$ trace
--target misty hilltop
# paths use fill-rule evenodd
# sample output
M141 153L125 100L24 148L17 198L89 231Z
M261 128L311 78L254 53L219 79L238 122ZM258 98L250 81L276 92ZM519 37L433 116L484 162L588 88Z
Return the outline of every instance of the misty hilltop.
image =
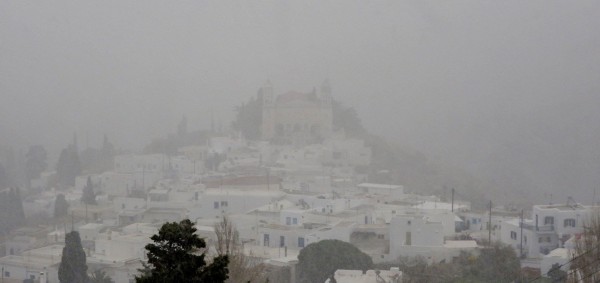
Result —
M591 197L600 180L600 150L597 145L600 118L595 106L600 104L598 75L600 38L592 27L599 26L600 8L596 2L568 3L557 1L514 3L509 2L473 3L469 2L427 3L416 1L380 3L348 2L343 4L312 2L253 3L213 2L167 3L148 0L142 8L131 2L110 1L97 4L76 2L38 3L3 1L0 5L0 97L0 144L18 147L25 151L29 145L45 144L53 160L75 131L79 133L81 143L97 147L106 133L118 147L136 151L153 138L167 135L185 112L191 129L208 129L212 123L228 126L235 116L235 106L255 95L254 91L269 78L280 91L294 90L308 92L324 78L330 78L334 99L354 108L369 132L384 137L390 142L423 154L422 160L461 169L500 191L528 192L538 201L563 200L569 194L582 201Z

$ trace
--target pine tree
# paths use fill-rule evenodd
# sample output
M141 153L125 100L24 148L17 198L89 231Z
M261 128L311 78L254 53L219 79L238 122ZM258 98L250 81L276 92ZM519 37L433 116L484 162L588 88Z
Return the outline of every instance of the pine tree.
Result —
M205 242L195 234L196 230L190 220L188 219L179 222L165 223L160 229L158 234L150 238L155 242L147 245L149 266L145 270L141 270L143 274L135 279L137 283L159 282L166 283L184 282L199 283L223 283L228 277L228 259L227 255L219 256L215 257L212 263L208 265L205 261L205 254L196 254L198 250L206 248Z
M75 183L75 178L81 174L81 164L77 148L75 145L69 145L68 147L62 150L56 167L57 169L58 180L61 185L66 186L73 186Z
M73 231L65 235L65 246L63 249L62 257L58 272L59 281L62 283L83 283L88 282L86 256L82 246L80 237L78 231Z

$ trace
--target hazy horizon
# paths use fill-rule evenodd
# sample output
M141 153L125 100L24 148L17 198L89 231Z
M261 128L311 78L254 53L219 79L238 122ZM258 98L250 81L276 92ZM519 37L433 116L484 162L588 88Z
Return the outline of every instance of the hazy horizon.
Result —
M368 130L426 153L430 158L463 167L478 176L502 182L499 187L511 186L559 196L574 195L582 202L600 182L600 112L600 34L595 30L600 24L600 3L592 1L462 1L440 2L416 1L388 2L338 1L266 2L174 2L146 1L142 4L128 1L83 2L79 1L39 2L3 1L0 6L0 144L24 148L33 144L44 144L53 155L71 141L74 132L78 133L80 143L99 146L105 133L119 147L137 150L152 139L172 133L183 115L187 116L189 130L209 128L211 115L226 127L234 117L234 107L248 100L269 79L278 94L291 90L310 91L326 78L331 82L334 97L345 105L354 107Z

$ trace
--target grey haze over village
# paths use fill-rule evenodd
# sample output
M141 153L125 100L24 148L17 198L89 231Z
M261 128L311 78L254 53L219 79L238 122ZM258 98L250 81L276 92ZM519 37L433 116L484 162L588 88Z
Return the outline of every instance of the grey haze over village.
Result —
M340 240L353 244L373 259L374 266L354 266L340 269L381 270L410 279L413 272L395 261L400 256L423 256L430 267L458 256L444 249L485 250L490 239L513 247L522 267L537 269L537 276L550 278L548 254L568 260L558 263L581 281L587 274L582 267L567 264L582 248L567 236L582 235L585 215L593 215L600 193L600 1L244 1L7 1L0 1L0 166L0 184L7 200L0 203L2 213L21 209L6 206L17 199L23 199L23 215L0 223L2 247L0 265L7 270L19 270L18 259L46 247L65 246L66 230L84 226L80 233L96 240L81 238L90 271L105 270L114 282L129 282L137 277L124 254L109 256L110 246L102 239L120 237L132 243L131 255L147 261L144 247L163 222L190 219L203 232L225 218L238 227L240 239L265 250L264 260L299 272L283 281L261 262L256 273L275 282L310 282L307 266L293 263L313 240ZM422 245L438 247L430 251L404 249L419 236L405 234L401 212L427 215L407 221L444 234ZM522 242L523 238L538 239L543 214L553 210L552 235L535 245ZM46 153L46 167L29 176L30 160L40 145ZM249 190L245 208L231 207L238 199L222 200L217 188L227 190L227 197ZM43 226L45 220L49 244L22 230ZM61 218L54 216L58 194L69 207ZM86 191L90 185L91 192L96 220L89 220ZM340 222L311 215L329 207ZM54 265L58 277L58 262L44 265L50 283ZM372 232L382 236L367 243L357 241L365 235ZM213 201L228 208L204 214ZM489 200L501 217L488 220ZM272 256L268 248L285 248L286 256ZM276 230L275 226L305 225L299 233L293 228ZM331 228L332 233L318 233L308 225ZM292 237L295 247L281 244L279 237ZM109 258L124 262L117 267L101 262ZM384 189L389 189L389 204L380 202ZM339 216L348 209L356 210L356 217ZM348 200L338 212L336 199ZM178 206L183 211L157 211ZM258 229L271 229L270 239ZM427 226L430 221L442 223L438 228ZM578 216L567 216L566 206ZM380 252L369 244L385 246ZM294 217L311 221L294 223ZM74 149L78 158L67 156Z

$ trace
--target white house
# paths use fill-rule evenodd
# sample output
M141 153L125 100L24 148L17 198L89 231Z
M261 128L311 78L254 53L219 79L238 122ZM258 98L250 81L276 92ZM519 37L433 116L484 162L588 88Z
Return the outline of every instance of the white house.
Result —
M362 270L344 270L340 269L335 271L334 277L337 283L383 283L381 282L390 283L398 283L402 282L402 273L397 267L393 267L389 270L367 270L364 274ZM329 283L331 279L327 279L324 283Z
M366 193L383 195L392 197L393 198L399 198L403 197L404 191L403 186L399 185L384 184L366 183L357 184L357 188L361 189Z
M2 276L6 280L12 279L21 281L27 279L38 280L45 275L49 283L50 282L58 282L58 267L61 261L63 245L51 245L45 247L26 251L21 254L23 255L10 255L0 258L0 264L3 268L3 272Z

